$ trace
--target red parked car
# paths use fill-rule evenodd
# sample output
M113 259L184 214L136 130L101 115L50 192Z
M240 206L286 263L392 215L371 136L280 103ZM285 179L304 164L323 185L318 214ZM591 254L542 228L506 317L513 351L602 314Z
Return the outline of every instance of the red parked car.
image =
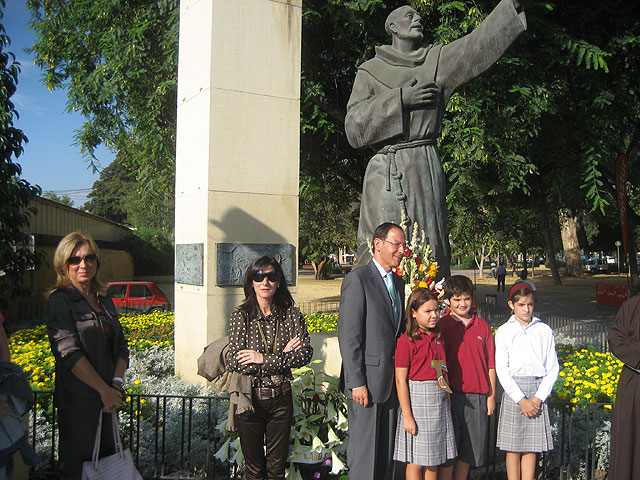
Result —
M127 281L123 282L108 282L106 294L113 300L118 313L149 313L159 311L171 310L171 306L167 297L154 282L143 281Z

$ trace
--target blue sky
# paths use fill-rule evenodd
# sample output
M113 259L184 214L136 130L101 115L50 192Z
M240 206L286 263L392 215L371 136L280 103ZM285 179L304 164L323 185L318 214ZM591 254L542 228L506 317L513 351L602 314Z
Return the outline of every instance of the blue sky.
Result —
M52 191L68 194L74 202L74 207L80 207L85 201L86 192L76 192L90 189L99 174L93 173L88 163L84 160L79 148L74 145L74 132L83 124L83 118L78 113L66 113L66 91L60 90L49 92L42 82L42 71L33 64L33 55L27 53L23 50L33 44L34 35L27 25L30 18L24 0L7 0L2 23L12 43L7 50L13 53L21 64L22 69L19 79L17 91L12 98L20 117L13 125L24 131L29 141L24 147L24 153L16 160L23 168L22 177L31 183L39 185L45 191ZM96 152L101 166L105 168L116 156L104 148Z

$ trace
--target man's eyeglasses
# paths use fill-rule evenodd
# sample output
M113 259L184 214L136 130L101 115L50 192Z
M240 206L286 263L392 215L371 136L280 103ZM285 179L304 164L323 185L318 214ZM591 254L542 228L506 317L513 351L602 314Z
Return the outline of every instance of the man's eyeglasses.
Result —
M278 281L279 277L278 273L274 271L270 272L264 272L261 270L255 272L252 277L252 280L258 283L261 283L266 277L270 282L274 283Z
M70 256L67 262L70 265L79 265L84 259L85 264L91 264L97 261L97 255L95 254L88 254L84 256Z
M383 241L392 245L397 249L404 249L406 245L405 243L400 243L392 242L387 240L383 240Z

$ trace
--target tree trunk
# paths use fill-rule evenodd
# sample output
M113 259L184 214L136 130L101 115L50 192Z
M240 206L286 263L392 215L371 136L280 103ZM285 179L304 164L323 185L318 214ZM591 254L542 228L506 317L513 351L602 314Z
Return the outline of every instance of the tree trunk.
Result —
M481 279L483 275L484 258L485 244L483 243L480 247L479 251L474 252L474 261L475 259L476 266L479 270L479 274Z
M560 209L558 215L564 252L564 259L568 275L578 276L582 276L582 264L580 256L580 247L577 232L577 218L570 209Z
M487 244L483 243L480 250L479 254L474 253L474 259L477 266L479 270L480 278L484 277L483 276L484 264L485 260L491 256L495 243L491 243L487 252Z
M553 246L553 242L550 225L549 224L549 219L547 215L544 215L544 219L545 225L544 232L546 251L546 256L549 261L549 265L552 273L553 281L554 286L558 286L563 285L559 274Z
M325 257L322 261L318 263L312 260L312 265L314 269L315 277L316 280L326 280L327 278L324 267L328 260L328 257Z

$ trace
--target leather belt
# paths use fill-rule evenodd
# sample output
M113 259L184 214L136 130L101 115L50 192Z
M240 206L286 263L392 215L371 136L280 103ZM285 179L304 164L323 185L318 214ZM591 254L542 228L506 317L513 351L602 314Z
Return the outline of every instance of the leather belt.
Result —
M262 400L267 399L271 399L276 397L291 390L291 385L287 382L278 387L272 388L257 387L253 389L255 395L258 399Z

